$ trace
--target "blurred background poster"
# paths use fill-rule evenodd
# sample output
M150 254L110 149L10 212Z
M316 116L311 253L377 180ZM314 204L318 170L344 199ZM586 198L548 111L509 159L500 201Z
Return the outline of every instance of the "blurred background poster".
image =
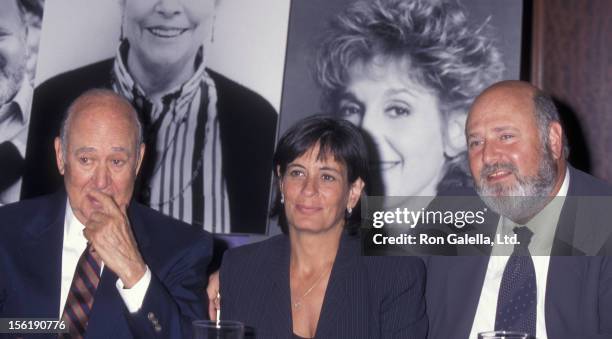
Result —
M0 206L19 200L28 132L32 91L34 80L34 71L36 66L41 25L42 21L44 4L44 0L3 0L0 15Z

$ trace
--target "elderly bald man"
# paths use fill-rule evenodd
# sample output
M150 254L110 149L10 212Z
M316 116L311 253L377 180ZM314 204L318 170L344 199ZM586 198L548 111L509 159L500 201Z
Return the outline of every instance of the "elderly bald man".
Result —
M128 101L111 91L98 89L88 91L76 99L69 108L62 124L60 135L54 142L57 166L64 179L64 191L3 207L0 211L0 318L60 318L66 322L73 338L131 338L135 337L184 338L190 336L191 322L204 317L204 305L201 292L204 287L205 271L211 258L212 242L210 234L168 217L132 201L134 183L142 162L145 146L142 142L142 128L135 111Z
M430 323L429 338L475 338L480 331L500 330L526 332L537 338L610 338L612 334L612 266L612 230L611 226L612 186L572 167L566 160L569 150L557 109L549 96L529 83L517 81L503 81L492 86L479 95L471 107L466 125L469 164L478 194L491 213L482 229L499 234L515 234L520 243L506 248L500 245L487 246L490 256L456 257L432 257L427 259L427 306Z

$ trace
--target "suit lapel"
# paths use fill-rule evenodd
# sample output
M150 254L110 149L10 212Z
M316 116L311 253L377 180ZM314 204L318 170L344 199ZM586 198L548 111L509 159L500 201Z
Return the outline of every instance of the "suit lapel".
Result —
M545 320L548 334L551 338L568 335L557 331L569 328L568 319L578 320L583 318L581 311L586 302L583 298L584 290L588 280L589 265L594 258L588 259L580 256L589 255L598 255L602 245L610 236L610 227L600 227L603 225L607 226L611 217L611 212L605 198L600 196L593 196L587 183L582 178L584 174L568 166L570 174L570 183L567 196L561 212L556 232L549 264L546 289L545 306Z
M601 193L595 193L591 192L593 183L589 183L585 178L585 174L569 166L567 170L570 174L570 182L567 195L560 216L553 245L552 254L565 256L572 255L601 255L606 242L612 234L612 229L607 227L612 216L612 210L610 210L610 197Z
M31 293L24 295L26 307L31 307L31 316L35 315L43 317L59 318L59 304L61 285L62 250L64 226L64 216L66 204L66 196L62 192L50 196L48 206L44 206L43 210L48 210L49 214L41 216L40 220L47 221L47 223L32 223L25 226L24 238L20 247L20 256L23 261L23 268L33 268L27 273L31 277L22 281Z
M572 245L574 243L574 239L576 222L577 198L570 193L572 192L568 190L568 195L565 199L564 203L559 216L559 220L555 231L551 253L552 256L564 256L575 255L577 251Z
M354 283L359 281L356 276L358 268L358 262L360 254L360 244L358 240L349 238L349 236L344 233L341 239L337 255L332 270L326 290L318 322L315 338L333 337L338 334L333 330L336 328L337 318L340 315L347 314L351 312L348 305L350 299L347 281L348 280Z
M484 215L485 222L480 225L474 224L466 229L465 233L472 237L475 237L479 235L487 236L494 242L500 218L500 216L492 211L488 210ZM460 245L456 255L463 256L490 256L492 252L493 246L483 243L482 244L468 245Z
M576 307L583 303L581 291L585 288L585 279L587 268L587 262L584 257L570 256L551 256L549 264L546 289L545 304L545 320L548 336L552 338L566 335L555 331L561 328L568 328L567 323L568 318L577 320L582 318L581 311L581 307Z
M266 275L268 279L264 281L263 290L270 289L262 294L270 296L269 300L265 300L265 303L270 304L267 308L267 324L276 324L272 327L274 331L274 338L286 338L288 334L293 332L292 327L291 304L289 274L289 262L290 258L289 241L288 237L284 236L278 247L270 251L271 255L269 269Z
M582 196L578 197L570 197L575 200L576 207L574 219L574 230L572 243L574 251L572 255L606 256L612 254L609 252L605 252L607 246L609 246L609 241L612 237L612 228L610 227L610 220L612 220L612 209L609 208L612 206L612 197L608 196Z
M100 282L95 294L94 304L92 308L88 325L86 338L112 338L117 337L113 334L117 329L119 325L126 322L122 319L126 311L125 306L117 290L115 285L117 277L108 267L104 267Z
M601 255L606 242L612 234L612 229L607 227L612 216L612 212L609 207L611 200L609 196L591 193L589 185L584 178L584 174L568 166L570 177L570 182L567 195L560 216L555 235L552 251L552 255L565 256Z
M475 316L487 269L489 258L488 256L470 256L472 257L440 258L449 261L447 284L445 292L447 296L446 319L448 337L457 337L468 338ZM454 329L451 324L454 324Z
M145 261L149 265L147 253L150 246L150 236L147 230L146 223L142 215L143 206L133 200L128 210L128 216L134 236L136 240L139 250Z

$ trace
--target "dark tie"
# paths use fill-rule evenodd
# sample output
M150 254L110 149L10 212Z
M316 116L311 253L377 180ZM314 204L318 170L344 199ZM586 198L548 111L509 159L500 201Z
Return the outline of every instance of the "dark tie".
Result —
M22 175L24 163L24 160L17 148L11 141L6 141L0 144L0 193L13 185Z
M495 324L495 330L516 331L527 333L535 337L536 327L536 317L537 295L535 270L533 262L528 249L528 245L533 234L529 228L524 227L516 227L513 229L520 244L514 245L514 249L512 254L509 258L504 271L499 291Z
M90 248L89 244L79 259L70 289L62 317L69 329L68 335L60 336L60 338L70 338L72 339L83 338L86 332L90 312L93 305L94 296L100 280L100 267L101 261L98 255Z

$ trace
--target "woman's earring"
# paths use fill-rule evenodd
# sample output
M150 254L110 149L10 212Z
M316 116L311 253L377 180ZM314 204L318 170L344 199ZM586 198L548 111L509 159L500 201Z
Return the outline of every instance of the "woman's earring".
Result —
M285 194L281 193L281 199L280 200L281 204L284 204L284 195Z
M347 207L347 218L350 218L352 214L353 209L351 207Z

